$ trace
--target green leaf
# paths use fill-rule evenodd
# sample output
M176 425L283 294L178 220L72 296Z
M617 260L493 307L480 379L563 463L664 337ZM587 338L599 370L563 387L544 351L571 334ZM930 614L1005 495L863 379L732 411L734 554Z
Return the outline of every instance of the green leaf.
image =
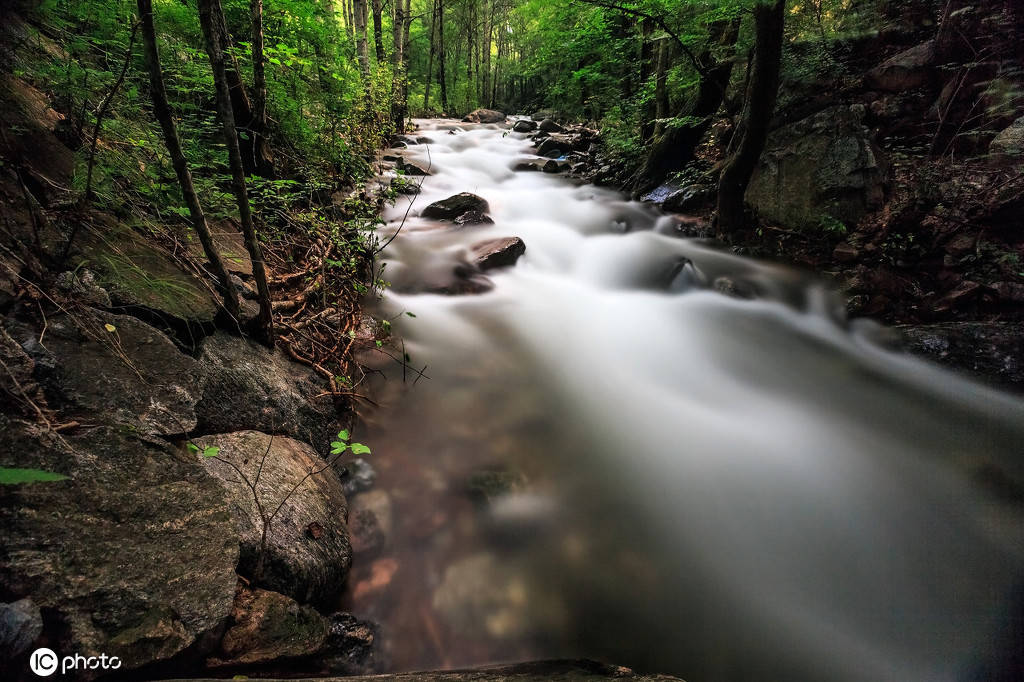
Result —
M49 482L65 480L70 477L60 474L34 469L28 469L0 467L0 485L13 485L40 482Z
M352 443L350 448L352 453L356 455L369 454L371 452L370 448L365 445L361 443Z
M344 449L346 446L346 444L342 442L338 441L335 441L331 442L331 447L336 450L339 449Z
M218 455L220 448L215 446L207 446L203 451L203 457L214 457Z
M348 431L347 430L343 430L338 433L338 436L337 436L339 440L345 441L349 440L350 436Z
M187 447L189 451L195 453L199 452L199 448L195 444L191 442L187 444Z

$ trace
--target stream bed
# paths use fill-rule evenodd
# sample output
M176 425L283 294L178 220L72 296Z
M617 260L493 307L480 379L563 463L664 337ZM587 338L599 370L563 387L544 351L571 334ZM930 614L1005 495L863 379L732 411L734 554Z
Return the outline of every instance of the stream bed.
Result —
M390 287L372 312L391 321L394 340L380 351L409 358L407 365L384 358L362 386L382 407L363 406L355 438L373 447L374 486L351 497L356 554L344 608L379 623L388 670L443 668L554 657L587 657L700 682L723 680L930 680L1019 679L1024 625L1024 527L1020 492L1024 474L1024 402L959 377L879 343L887 332L871 322L845 319L841 299L808 274L732 255L679 235L679 220L614 192L545 173L510 170L533 153L531 141L503 126L420 119L418 133L432 140L401 152L430 171L418 195L402 197L384 213L383 241L402 228L381 255ZM469 261L473 243L513 235L525 240L526 252L513 267L487 272L495 288L475 296L424 293ZM418 216L429 202L468 191L486 199L494 225L452 226Z

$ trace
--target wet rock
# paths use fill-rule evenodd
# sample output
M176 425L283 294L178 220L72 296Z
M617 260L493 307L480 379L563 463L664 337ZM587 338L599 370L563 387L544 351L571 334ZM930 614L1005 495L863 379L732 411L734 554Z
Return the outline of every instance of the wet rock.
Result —
M403 157L398 159L396 168L408 176L427 176L432 175L432 172L427 168L418 163L409 160Z
M330 616L329 621L328 637L318 657L325 662L325 668L333 674L358 675L374 671L376 665L375 661L377 634L378 628L374 623L358 619L350 613L338 612Z
M471 210L460 215L454 219L454 223L460 226L484 224L492 224L494 223L493 219L481 211Z
M1024 322L948 322L929 325L906 325L897 327L904 339L904 347L911 352L926 357L951 368L965 370L980 378L1009 387L1024 388Z
M474 264L482 271L502 267L512 266L525 253L526 247L525 242L518 237L506 237L478 243L472 246Z
M521 172L526 171L526 172L533 171L539 171L540 168L536 162L530 161L519 161L514 164L512 168L513 171Z
M360 492L370 489L373 485L377 476L376 472L371 464L362 458L356 458L345 465L344 471L341 476L343 491L347 497L353 496Z
M505 114L499 111L481 108L473 111L468 114L462 119L464 122L481 123L499 123L504 122L506 118Z
M699 209L712 200L716 192L715 188L707 185L693 184L673 192L665 198L662 204L662 209L668 212L682 213Z
M356 496L350 501L349 520L349 527L353 552L359 555L376 554L384 548L393 526L391 498L384 490L373 490Z
M559 135L551 135L543 140L538 147L538 155L553 158L559 158L563 156L572 149L572 145L567 137Z
M669 196L680 189L678 186L667 184L662 184L652 190L641 196L641 201L650 202L660 206Z
M489 209L488 203L483 198L471 193L463 192L430 204L421 213L422 217L440 220L453 220L465 213L472 211L486 213Z
M862 111L847 106L834 106L772 132L744 198L765 218L794 229L816 229L826 216L852 226L870 211L880 207L884 199L883 184L884 179L876 148L871 143L868 130L861 121Z
M415 139L418 144L430 144L434 142L434 139L424 136L420 136Z
M26 651L41 634L43 627L42 615L38 607L31 599L26 598L9 603L0 603L0 652L6 659L10 659Z
M856 261L860 256L860 252L857 246L844 242L837 245L832 252L832 258L836 261L846 263Z
M870 88L881 91L898 93L921 87L930 83L934 76L933 64L936 57L935 40L930 40L899 53L868 72L865 78L866 85Z
M564 128L552 119L551 117L542 119L538 126L540 131L548 133L559 133L564 131Z
M565 169L566 165L554 159L550 159L541 168L542 172L551 174L555 174L561 172Z
M936 310L941 311L959 308L976 298L981 292L982 287L979 283L968 280L965 280L958 285L939 300L935 307Z
M391 162L396 163L400 161L404 157L400 154L392 153L384 153L381 158L383 162Z
M43 469L70 477L64 481L5 486L0 491L0 580L8 594L30 598L45 615L43 636L55 651L121 657L125 671L172 657L190 646L203 647L207 635L221 627L231 612L237 578L238 545L236 532L220 485L180 449L156 439L145 438L126 428L99 426L75 434L65 433L62 441L30 424L0 416L0 466Z
M232 622L221 641L221 649L216 656L207 661L208 665L215 667L230 665L264 663L278 659L299 657L313 654L321 649L327 640L329 631L329 621L311 607L301 605L285 595L260 589L250 589L240 585L235 598L232 613Z
M346 524L347 503L337 476L309 445L286 437L273 437L255 430L199 437L194 442L201 450L211 446L220 448L218 457L234 465L197 453L193 457L221 483L227 495L237 527L237 538L240 545L239 574L253 579L257 567L263 523L252 490L240 477L236 467L252 482L259 472L258 490L265 508L280 509L268 528L262 577L255 584L281 593L301 602L324 603L337 596L341 589L351 561L351 551ZM319 532L308 532L313 523L318 525Z
M532 132L537 129L538 125L535 121L523 119L516 122L513 126L513 132L526 133Z
M1012 158L1016 159L1024 155L1024 115L1014 121L1011 125L1001 131L991 141L989 147L989 153L1001 157Z
M322 455L326 455L335 434L343 427L330 401L315 401L310 398L324 391L327 385L322 377L309 368L294 362L281 350L271 350L256 342L219 331L203 341L199 357L199 388L195 405L198 429L202 433L223 433L250 429L281 434L308 442Z
M138 433L146 435L173 435L193 431L197 423L195 408L199 394L195 360L178 349L166 335L134 317L98 312L92 315L77 315L77 327L68 315L50 318L44 344L39 344L39 331L26 327L11 327L10 334L35 362L34 376L41 386L47 401L67 421L74 419L94 423L128 425Z
M456 280L448 284L430 289L430 293L437 293L447 295L472 295L486 293L494 288L494 282L474 268L466 266L457 266L452 270Z

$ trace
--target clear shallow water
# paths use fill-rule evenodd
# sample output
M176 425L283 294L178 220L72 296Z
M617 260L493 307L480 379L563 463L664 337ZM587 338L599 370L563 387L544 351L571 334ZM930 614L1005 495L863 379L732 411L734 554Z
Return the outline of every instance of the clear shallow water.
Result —
M365 412L359 438L372 446L379 475L373 505L390 519L385 547L357 554L346 607L381 622L390 669L416 669L557 656L588 656L644 670L675 673L689 680L919 680L992 679L998 669L1017 680L1010 657L1020 647L1024 553L1022 512L986 487L977 472L1024 481L1024 403L875 344L873 324L844 321L836 299L807 275L739 258L675 236L675 220L609 191L545 174L509 170L531 147L524 137L499 127L419 121L432 144L405 149L406 156L432 169L399 234L382 255L392 287L376 312L390 318L422 380L393 363L369 381L384 408ZM416 293L445 283L476 241L519 235L528 249L515 267L493 273L494 291L473 297ZM495 225L452 229L417 217L426 204L466 190L487 199ZM723 275L757 297L738 301L706 287ZM382 236L392 235L409 207L407 196L386 212Z

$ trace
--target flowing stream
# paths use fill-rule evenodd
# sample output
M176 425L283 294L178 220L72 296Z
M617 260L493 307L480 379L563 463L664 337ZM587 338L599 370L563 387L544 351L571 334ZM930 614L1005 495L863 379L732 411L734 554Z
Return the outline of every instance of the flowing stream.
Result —
M392 320L394 339L383 352L409 355L409 368L384 357L360 391L371 390L383 407L365 410L356 436L374 449L375 487L352 498L353 509L373 507L384 540L357 553L345 606L380 623L388 668L406 670L554 657L587 657L700 682L723 680L924 680L1019 679L1024 608L1024 527L1020 493L1024 472L1024 402L885 347L880 326L845 319L838 297L809 275L726 253L678 235L679 220L611 191L546 174L510 170L532 151L530 141L502 126L423 120L420 133L433 141L402 152L431 171L417 197L402 197L384 215L383 239L401 230L382 255L390 287L375 312ZM495 289L479 295L448 296L422 292L445 281L481 239L521 236L528 249L515 266L490 273ZM494 225L455 227L418 217L427 204L465 190L487 199ZM749 298L729 297L710 285L723 277Z

